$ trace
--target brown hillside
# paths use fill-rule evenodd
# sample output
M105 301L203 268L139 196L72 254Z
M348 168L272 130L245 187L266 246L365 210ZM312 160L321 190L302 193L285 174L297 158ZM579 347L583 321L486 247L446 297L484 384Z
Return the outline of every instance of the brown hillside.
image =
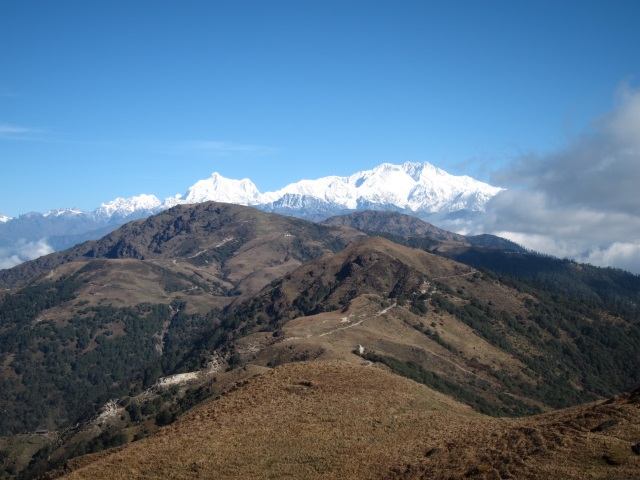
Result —
M506 239L493 235L485 234L470 236L466 236L441 229L414 216L390 211L363 211L332 217L320 223L327 225L352 227L370 234L388 235L395 236L394 240L403 243L444 253L452 248L473 246L502 250L524 252L522 247Z
M243 289L248 293L257 291L272 280L320 254L338 250L354 239L365 237L362 233L347 228L323 226L290 217L265 213L250 207L212 202L191 205L180 205L148 218L128 223L99 240L86 242L65 251L54 253L0 272L0 288L13 288L22 286L38 278L43 278L62 266L71 262L86 262L96 259L131 259L148 261L170 270L175 270L188 276L196 275L230 288Z
M441 241L465 242L467 241L465 236L450 232L436 227L413 216L389 211L363 211L329 218L321 223L327 225L352 227L363 231L372 232L381 232L404 236L424 236Z
M149 387L159 376L173 373L176 368L201 368L204 364L186 367L181 366L203 334L218 325L220 311L235 301L249 298L272 281L319 255L337 250L365 234L349 228L323 226L297 219L262 212L249 207L210 202L196 205L182 205L146 219L129 223L98 241L93 241L0 272L0 282L12 282L0 308L0 400L5 414L0 417L0 435L66 428L97 412L108 399Z
M446 295L459 305L469 304L472 297L492 302L494 308L517 313L524 311L523 303L526 297L511 289L483 278L474 269L442 257L399 245L378 237L373 237L347 247L338 253L321 257L298 268L264 291L238 312L239 318L245 319L255 313L259 329L263 331L265 312L278 332L277 336L261 331L237 340L236 349L244 361L266 365L313 359L336 359L359 362L361 358L353 353L360 345L367 354L375 353L405 362L415 362L461 388L460 394L468 393L467 403L487 402L499 408L492 413L504 415L521 415L549 408L544 404L522 395L512 395L508 388L494 373L501 372L508 376L518 376L534 388L538 380L527 373L521 360L488 341L454 315L431 305L433 298ZM461 290L466 298L455 297L442 290ZM528 345L526 339L514 333L513 340Z
M397 296L402 293L415 294L426 288L430 280L452 278L459 275L471 275L475 270L468 266L415 249L405 247L379 237L371 237L360 242L351 244L338 253L324 256L306 264L287 275L278 284L279 293L274 303L274 308L287 309L297 300L307 297L317 297L318 302L324 304L323 311L333 307L337 309L344 307L349 300L365 293L377 294L384 298ZM281 317L287 316L284 310L278 312ZM310 304L304 306L307 310L311 308ZM319 296L317 290L322 292Z
M524 416L595 400L635 386L637 328L632 320L611 315L601 316L585 309L582 303L518 284L501 283L496 277L442 257L373 237L334 254L323 256L296 269L232 312L229 323L240 327L242 334L229 336L226 351L239 354L241 361L270 366L288 362L315 359L367 360L385 364L395 372L423 382L472 406L481 412L498 416Z
M203 405L152 437L134 443L119 451L70 461L68 479L191 478L422 478L437 479L488 478L549 479L639 479L640 457L631 449L640 439L639 391L608 401L521 420L494 419L477 415L465 407L420 385L372 367L334 362L314 362L285 365L237 386L226 395Z
M137 439L172 421L188 409L224 389L223 373L276 367L290 362L336 361L393 372L419 382L479 412L499 417L521 417L604 398L638 385L640 334L635 317L557 292L484 271L427 252L363 234L346 227L328 227L232 205L213 203L180 207L143 221L129 223L116 234L7 272L16 279L38 272L38 279L20 291L6 295L1 315L0 391L6 415L0 417L2 432L19 433L44 428L61 435L62 440L37 453L24 478L59 466L69 458ZM384 468L404 467L389 473L419 476L430 467L419 461L424 450L415 457L383 457ZM117 422L94 428L92 422L68 435L64 430L97 414L110 398L118 409ZM505 450L512 443L499 436L483 439L493 450L469 457L468 464ZM441 458L442 468L450 470L458 452ZM518 465L530 450L525 448L507 461ZM337 472L346 467L342 460L332 461L327 471ZM461 423L457 431L467 435L483 436ZM12 454L12 466L23 467L28 463ZM371 472L381 472L379 464L371 461ZM326 467L309 461L317 473ZM345 382L337 382L336 392L344 390ZM489 472L480 462L477 473ZM170 380L170 389L158 386ZM514 445L522 443L516 431Z

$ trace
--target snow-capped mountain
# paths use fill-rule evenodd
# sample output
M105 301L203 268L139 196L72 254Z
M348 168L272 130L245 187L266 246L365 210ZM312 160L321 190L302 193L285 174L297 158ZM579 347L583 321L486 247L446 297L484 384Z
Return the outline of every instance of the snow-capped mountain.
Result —
M430 164L426 163L406 163L401 165L383 164L371 170L358 172L348 177L331 176L313 180L304 180L287 186L280 190L262 195L260 204L264 205L267 210L277 211L282 208L287 208L292 212L299 211L301 216L306 216L304 210L312 204L317 209L322 205L326 210L347 211L370 209L395 209L425 214L444 214L465 210L471 212L482 212L488 200L502 190L467 176L454 176Z
M184 197L183 201L177 203L200 203L206 201L217 201L245 205L254 205L262 203L260 200L261 195L257 188L252 181L246 178L241 180L228 179L215 172L210 178L199 181L189 188ZM181 196L173 197L182 200Z
M247 178L241 180L229 179L217 173L190 186L184 195L179 194L162 201L154 195L143 194L129 198L118 198L102 204L91 213L75 209L62 209L52 210L42 215L35 213L28 214L51 218L62 218L80 217L89 218L100 224L121 222L150 215L179 204L215 201L255 206L268 211L285 211L299 217L313 216L319 209L336 212L369 209L395 209L425 214L462 212L482 212L488 200L502 190L467 176L455 176L426 162L397 165L386 163L371 170L361 171L347 177L330 176L312 180L302 180L273 192L261 193L252 181ZM11 219L0 217L4 223Z
M197 182L184 193L161 200L154 195L144 194L128 198L119 198L102 204L92 212L70 209L52 210L44 214L28 213L12 219L0 215L0 251L11 253L14 245L43 241L56 250L67 248L82 241L98 238L128 221L148 216L179 204L215 201L254 206L263 210L318 221L334 215L365 210L395 210L416 215L435 223L439 219L482 212L490 199L502 190L467 176L454 176L426 162L397 165L386 163L371 170L361 171L347 177L330 176L312 180L302 180L273 192L261 193L252 181L246 178L241 180L228 179L215 172L208 178Z
M49 211L42 216L45 217L50 217L54 218L59 217L68 217L66 218L87 214L83 211L78 209L70 208L72 209L66 208L60 209L54 209Z
M165 208L164 204L156 196L152 195L144 194L132 197L127 199L119 197L107 203L103 203L92 213L97 220L111 221L117 219L131 219L132 216L147 216L159 212Z
M371 170L361 171L347 177L330 176L312 180L302 180L273 192L261 193L252 181L247 178L240 180L226 178L215 172L208 178L197 182L187 190L185 194L167 198L163 201L152 195L142 195L126 199L120 198L101 205L93 214L97 220L112 222L123 219L131 219L149 215L178 204L216 201L255 206L263 210L317 220L345 212L368 209L405 211L427 216L435 214L444 215L457 212L482 212L487 201L502 190L467 176L454 176L426 162L397 165L386 163Z
M168 208L180 203L197 203L207 201L217 201L254 206L264 210L292 215L316 220L347 211L370 209L394 209L427 215L436 213L443 214L463 211L480 213L488 200L502 190L467 176L454 176L426 162L425 163L383 164L371 170L359 172L347 177L330 176L312 180L302 180L273 192L261 193L250 179L237 180L228 179L215 172L210 178L198 182L188 189L185 195L176 195L165 200L163 207Z

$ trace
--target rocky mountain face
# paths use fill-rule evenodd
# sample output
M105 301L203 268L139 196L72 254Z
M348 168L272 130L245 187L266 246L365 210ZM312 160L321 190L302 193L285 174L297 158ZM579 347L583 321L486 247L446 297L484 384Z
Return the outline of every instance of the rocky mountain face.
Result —
M637 404L632 393L618 404L559 413L551 411L619 394L640 384L640 314L623 306L639 302L632 275L601 269L598 282L590 282L593 271L574 269L590 299L530 278L525 281L431 253L441 246L504 253L501 249L474 246L402 215L378 212L334 220L325 225L236 205L210 202L177 206L148 218L133 221L106 236L1 272L0 315L0 403L5 413L0 419L0 465L32 478L57 466L73 476L118 477L118 465L148 464L139 476L154 476L153 464L178 477L195 468L202 477L285 475L357 476L359 471L393 478L450 475L538 478L544 465L573 479L586 472L571 456L590 462L603 478L622 478L639 465L632 448L637 429ZM130 443L109 466L80 455ZM604 279L624 286L615 298L601 295ZM431 242L428 248L410 248L406 242L421 235ZM594 432L592 448L580 449L582 432ZM395 242L354 229L389 231ZM180 444L182 455L169 466L164 462ZM35 441L25 433L37 430L52 432ZM527 257L511 250L503 259ZM517 420L496 420L491 416L524 417Z

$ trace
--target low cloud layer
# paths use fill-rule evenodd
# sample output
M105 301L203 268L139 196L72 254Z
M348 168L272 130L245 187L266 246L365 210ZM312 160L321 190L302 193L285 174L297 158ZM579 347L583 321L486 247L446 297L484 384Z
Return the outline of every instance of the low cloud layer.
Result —
M48 244L44 238L37 241L28 242L21 240L10 246L0 247L0 269L4 269L11 268L19 264L29 260L32 260L41 256L54 252L54 249Z
M510 188L489 201L486 215L472 223L457 227L474 233L483 232L493 233L511 239L530 249L595 265L619 267L640 274L640 136L640 92L625 86L618 91L616 105L612 112L593 122L588 129L562 149L547 155L530 155L520 158L494 176L492 183Z

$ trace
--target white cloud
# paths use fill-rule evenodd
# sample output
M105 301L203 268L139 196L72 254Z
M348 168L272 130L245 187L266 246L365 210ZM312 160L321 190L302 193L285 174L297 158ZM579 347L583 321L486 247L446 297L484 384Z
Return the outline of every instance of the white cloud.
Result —
M8 247L0 247L0 269L4 269L11 268L24 262L54 252L54 250L47 242L45 237L37 241L27 242L25 240L21 240Z
M629 243L615 242L605 248L601 248L590 251L587 256L582 258L585 262L600 266L613 266L625 269L636 273L640 273L640 243L633 244Z
M34 128L22 126L7 124L0 124L0 139L21 140L29 139L29 134L41 133L43 130Z
M8 134L23 133L27 133L33 131L33 130L27 127L23 127L19 126L4 124L0 124L0 134Z
M493 182L511 188L499 194L487 204L486 215L457 227L472 233L493 233L510 239L533 250L603 266L614 266L640 274L640 196L638 192L640 184L640 93L625 84L617 91L616 106L611 112L592 122L589 128L563 148L546 155L528 155L517 159L494 176Z

